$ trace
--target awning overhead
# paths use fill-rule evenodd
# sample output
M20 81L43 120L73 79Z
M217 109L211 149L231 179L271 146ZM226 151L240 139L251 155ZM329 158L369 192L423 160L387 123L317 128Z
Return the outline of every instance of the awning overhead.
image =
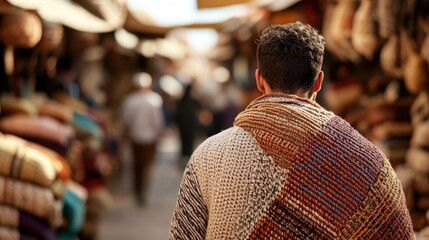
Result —
M239 4L243 4L252 2L252 0L197 0L197 5L199 9L208 8L224 7L227 6Z
M137 33L143 33L152 34L165 35L170 31L174 29L181 28L210 28L218 30L222 28L224 22L218 23L197 23L186 25L181 25L172 27L168 27L158 26L150 21L148 16L143 13L135 13L129 12L126 19L124 27L127 31Z
M279 11L287 8L300 1L301 0L196 0L199 9L210 8L223 7L240 4L250 4L256 6L263 6L273 11Z
M40 0L36 1L32 0L8 0L8 2L23 9L36 10L41 17L45 20L59 23L79 31L90 32L110 32L122 27L125 21L127 12L123 1L117 0L77 0L73 1L63 0Z

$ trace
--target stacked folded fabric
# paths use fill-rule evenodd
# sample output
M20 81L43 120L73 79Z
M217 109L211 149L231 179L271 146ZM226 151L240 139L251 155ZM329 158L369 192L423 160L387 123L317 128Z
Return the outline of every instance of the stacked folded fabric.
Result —
M11 135L0 134L0 239L73 239L81 229L84 222L86 194L86 190L71 181L71 170L65 159L54 151Z
M37 114L37 108L35 104L30 101L26 99L17 98L7 95L3 95L0 99L0 103L2 115L3 116L18 114L34 116L38 115Z
M55 101L51 100L47 100L39 104L38 108L38 112L40 116L47 116L55 119L61 122L66 123L70 123L72 119L72 109L65 105Z
M65 190L65 186L64 182L69 175L70 171L64 161L60 160L59 156L54 159L55 153L40 146L35 147L35 145L13 136L0 134L0 213L1 217L0 226L1 227L0 234L7 234L11 236L17 236L22 239L24 233L38 239L55 239L54 229L58 227L62 224L62 198Z
M67 153L71 143L75 136L75 131L72 126L62 123L50 117L40 116L42 117L35 117L23 115L15 115L3 118L0 122L0 131L17 136L46 147L53 150L62 155Z
M32 100L3 97L0 102L2 113L0 120L0 193L0 239L75 239L78 234L82 235L95 236L100 214L109 205L110 196L103 182L104 171L101 166L109 165L109 160L103 153L104 138L103 117L98 111L89 109L80 101L64 96L58 95L57 101L45 99ZM42 233L34 233L23 225L28 215L41 226ZM89 189L91 193L87 197Z

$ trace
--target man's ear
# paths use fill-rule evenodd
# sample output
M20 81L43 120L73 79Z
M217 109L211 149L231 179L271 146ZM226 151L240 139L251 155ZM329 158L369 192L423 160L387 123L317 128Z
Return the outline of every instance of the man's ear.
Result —
M313 86L313 92L316 93L320 91L322 86L324 75L323 71L320 71Z
M256 69L255 74L256 83L257 87L260 92L265 93L266 91L265 86L264 84L265 80L261 74L260 70L258 69Z

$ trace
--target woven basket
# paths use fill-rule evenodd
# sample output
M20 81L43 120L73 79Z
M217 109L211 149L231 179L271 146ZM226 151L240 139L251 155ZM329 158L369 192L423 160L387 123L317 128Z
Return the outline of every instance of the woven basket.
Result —
M414 102L411 108L411 113L412 125L416 125L429 120L429 96L427 92L421 92L418 96L416 100Z
M31 48L35 46L40 40L42 35L42 26L40 18L34 13L25 11L19 11L4 15L2 18L0 26L1 27L0 32L1 39L5 45L9 45L18 48Z
M397 78L401 78L403 73L401 66L401 62L399 53L400 49L399 38L397 35L393 35L392 34L382 48L380 55L380 64L382 69L387 75L392 76Z
M379 35L383 38L388 38L392 36L396 31L398 26L397 25L398 20L397 17L399 11L400 5L400 1L384 0L379 0L377 5L378 25Z
M377 50L379 46L379 41L378 37L376 33L375 18L376 8L375 10L374 3L370 0L362 0L360 6L354 15L352 33L351 35L352 39L352 44L355 50L362 55L367 59L371 60L374 54Z
M428 63L429 63L429 34L428 32L424 40L423 41L421 48L421 55L424 60Z
M419 54L417 50L417 46L415 46L406 34L407 33L402 33L401 40L404 44L403 49L407 56L404 66L404 82L407 89L412 93L417 93L421 91L428 90L429 76L428 78L429 73L426 62L424 60Z
M414 147L429 147L429 122L424 122L417 125L416 124L415 130L412 137L411 144Z

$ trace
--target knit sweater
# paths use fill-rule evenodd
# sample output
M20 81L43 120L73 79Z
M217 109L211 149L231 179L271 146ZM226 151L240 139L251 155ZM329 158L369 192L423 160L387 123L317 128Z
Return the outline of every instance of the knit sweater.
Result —
M237 116L234 126L206 140L195 151L184 173L170 228L169 239L413 239L413 229L401 184L385 155L375 146L356 131L345 121L312 101L290 95L276 94L259 97Z

